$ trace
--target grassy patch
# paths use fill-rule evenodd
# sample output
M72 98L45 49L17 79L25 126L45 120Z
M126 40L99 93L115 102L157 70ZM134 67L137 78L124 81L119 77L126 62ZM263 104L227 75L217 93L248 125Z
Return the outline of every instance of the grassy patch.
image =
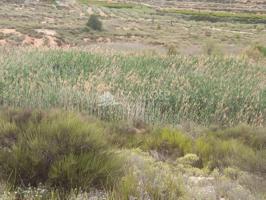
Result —
M182 121L192 121L202 125L217 124L221 126L231 126L241 122L254 125L265 125L266 114L265 87L264 81L266 76L264 67L258 64L252 64L241 58L227 58L218 56L202 57L186 57L176 56L166 57L144 56L125 56L117 55L109 56L77 51L50 50L46 51L12 51L1 52L0 80L2 91L2 104L16 107L51 108L55 107L85 112L101 117L102 119L117 120L140 119L145 122L159 124L176 124Z
M111 2L95 0L78 0L82 3L88 5L94 5L104 7L116 9L130 9L135 7L137 5L130 3L125 3L115 2Z
M247 13L242 13L222 12L207 11L187 10L178 10L168 9L163 11L163 12L167 12L172 13L188 16L189 19L199 21L221 22L231 22L250 23L262 23L262 24L266 23L266 15L261 14Z

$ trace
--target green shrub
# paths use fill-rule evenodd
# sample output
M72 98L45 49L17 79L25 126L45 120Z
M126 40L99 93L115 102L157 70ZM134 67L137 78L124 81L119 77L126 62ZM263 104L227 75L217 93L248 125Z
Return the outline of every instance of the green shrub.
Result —
M225 175L226 176L232 179L233 180L237 180L239 177L241 173L241 171L239 169L230 167L228 167L224 169L223 172Z
M260 154L261 151L254 151L253 149L237 140L234 139L222 140L213 136L204 136L196 140L196 151L200 158L202 159L204 166L208 166L211 169L217 168L221 169L232 166L233 167L237 167L243 170L258 173L264 173L266 169L264 165L266 160Z
M103 130L97 123L87 123L79 116L69 113L63 113L57 112L47 115L38 121L34 120L37 113L32 112L30 117L18 121L10 122L4 120L0 121L0 178L15 186L36 186L41 183L46 184L52 187L56 187L68 190L72 188L84 189L85 190L91 187L111 186L121 172L121 166L120 159L110 149L105 141ZM17 113L25 117L25 113Z
M116 189L111 196L111 200L138 199L169 200L175 200L181 198L185 195L184 190L183 179L179 176L178 172L169 167L166 163L162 162L158 162L146 154L137 150L125 150L124 155L127 159L126 165L127 171L124 176L117 184Z
M225 140L231 139L235 139L249 146L255 150L259 150L266 149L266 130L262 128L252 128L246 125L240 125L238 126L233 128L229 128L224 130L220 130L215 132L210 132L209 135L214 135L219 138Z
M94 30L101 31L102 29L102 22L100 21L98 16L96 15L91 15L87 23L87 26L93 29Z
M258 45L257 47L256 45L256 49L258 49L261 54L265 57L266 57L266 47Z
M179 54L178 53L177 49L174 45L170 45L168 48L167 55L171 56Z
M196 154L192 154L190 153L188 154L187 154L183 157L178 158L177 160L177 164L181 164L185 166L186 167L192 167L201 168L202 166L201 161L200 163L200 159Z
M150 138L147 139L147 143L146 145L151 149L166 150L166 149L170 151L174 149L178 149L180 157L181 156L185 155L184 154L192 152L192 139L191 139L186 135L179 131L167 129L168 128L165 128L161 130L150 135Z
M118 122L120 123L112 123L111 126L108 126L108 141L112 144L121 148L123 147L130 148L137 148L143 146L144 142L146 137L148 137L149 131L148 129L144 128L143 129L139 128L139 129L136 127L132 125L125 124L122 122Z

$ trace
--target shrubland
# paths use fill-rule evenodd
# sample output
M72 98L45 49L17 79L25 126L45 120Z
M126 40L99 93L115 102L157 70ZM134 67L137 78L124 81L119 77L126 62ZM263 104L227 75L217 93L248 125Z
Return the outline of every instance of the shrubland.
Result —
M41 184L45 184L50 187L64 190L68 190L76 188L85 190L91 187L108 187L112 185L121 172L121 164L119 158L109 147L106 143L103 133L103 128L95 123L88 124L78 116L70 113L58 112L44 113L27 111L21 112L11 111L4 114L1 119L1 128L0 132L1 148L0 154L1 164L0 170L1 178L7 181L14 187L21 186L31 186L35 187Z
M258 177L265 177L266 169L265 145L266 137L266 132L264 128L252 128L248 126L241 125L234 128L218 129L205 129L198 135L194 137L184 131L168 127L153 127L142 124L143 131L141 133L139 123L128 124L120 122L101 121L95 118L58 110L41 111L35 110L17 110L6 108L1 111L0 124L0 181L6 183L9 193L5 193L11 199L17 197L26 198L24 191L29 190L30 194L40 195L44 199L55 199L70 198L81 193L85 195L93 189L103 191L107 199L128 199L129 197L159 199L168 199L185 198L189 196L185 183L184 174L191 176L207 176L213 173L223 174L233 181L241 181L245 187L250 187L249 183L254 181L257 194L265 195L265 190L257 185ZM218 176L217 182L223 177ZM130 132L128 127L135 130Z

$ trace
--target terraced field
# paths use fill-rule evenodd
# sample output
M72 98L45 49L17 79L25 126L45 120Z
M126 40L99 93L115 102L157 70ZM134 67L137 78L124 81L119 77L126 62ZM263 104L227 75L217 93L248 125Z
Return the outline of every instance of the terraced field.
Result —
M246 12L260 12L265 13L266 5L265 1L261 0L254 0L250 1L242 0L200 0L185 0L181 1L169 0L144 0L146 1L130 0L133 2L139 2L139 3L143 2L146 4L152 5L160 7L169 7L181 9L195 9L206 10L223 11L227 11Z
M187 11L179 6L165 9L153 7L157 4L148 5L129 3L107 3L103 1L83 1L83 4L76 4L63 7L55 4L39 3L18 4L6 3L1 3L0 12L0 45L9 45L13 46L20 45L26 46L75 47L82 47L93 51L96 49L113 50L121 52L140 52L166 54L172 48L176 49L175 52L179 54L192 55L206 54L211 45L212 52L222 54L243 54L251 47L258 44L265 46L266 30L263 20L266 18L264 14L254 14L247 16L240 13L235 15L224 13L219 13L210 18L209 11L197 13L199 11ZM91 14L100 15L104 28L103 32L88 31L86 28L86 22ZM173 8L180 8L174 11Z

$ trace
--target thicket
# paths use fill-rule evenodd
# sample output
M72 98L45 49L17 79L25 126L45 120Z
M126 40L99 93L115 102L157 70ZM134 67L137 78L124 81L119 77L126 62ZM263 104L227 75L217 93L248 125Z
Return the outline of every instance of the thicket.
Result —
M13 187L21 187L30 186L37 187L40 183L49 187L64 191L68 191L75 189L84 191L88 190L92 187L101 188L112 188L122 172L122 163L120 159L112 150L106 142L104 134L104 129L96 123L89 123L77 115L63 112L55 112L47 113L36 111L9 111L3 112L0 121L0 179L7 182Z

